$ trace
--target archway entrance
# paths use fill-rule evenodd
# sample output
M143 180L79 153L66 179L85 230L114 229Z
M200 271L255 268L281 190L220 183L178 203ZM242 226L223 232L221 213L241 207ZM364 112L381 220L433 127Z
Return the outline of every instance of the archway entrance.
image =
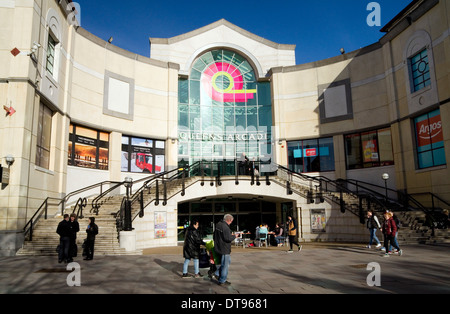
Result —
M276 223L283 223L286 219L286 213L293 210L293 202L279 202L275 200L265 200L260 196L250 196L247 198L241 197L213 198L184 202L178 204L178 241L184 241L184 229L188 226L191 219L196 218L199 220L199 229L202 235L203 239L212 239L215 226L222 219L225 214L230 214L234 216L234 220L230 227L232 231L239 231L250 232L254 237L256 227L264 223L268 225L270 230L274 230Z

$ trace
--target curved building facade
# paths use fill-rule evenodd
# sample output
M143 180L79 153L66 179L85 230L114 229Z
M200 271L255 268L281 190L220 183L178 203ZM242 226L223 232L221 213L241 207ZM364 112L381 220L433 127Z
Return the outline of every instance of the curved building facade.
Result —
M414 194L432 193L445 201L450 201L450 172L446 164L450 161L450 37L450 3L442 0L414 0L381 30L386 34L373 45L328 59L305 64L295 64L295 46L269 41L224 20L172 38L151 38L150 58L140 56L110 44L71 22L71 1L11 1L0 3L1 38L0 47L0 100L7 113L0 116L0 149L2 176L0 195L0 234L2 254L13 254L23 243L23 229L47 198L61 200L73 192L103 182L108 187L129 177L136 181L201 162L204 172L213 177L241 175L238 162L244 154L257 165L261 178L274 172L274 165L310 177L325 177L330 180L342 179L385 187L386 195L399 191ZM175 245L179 239L178 230L193 216L200 217L206 237L210 236L215 222L229 212L236 216L235 230L252 230L264 221L273 228L289 210L298 218L303 240L358 241L366 238L366 231L356 215L341 212L339 206L330 202L313 202L278 185L251 184L247 181L224 180L221 184L193 183L183 196L178 194L168 200L165 206L147 205L144 215L133 220L136 248ZM105 190L85 191L84 196L92 198ZM70 199L64 206L70 208L77 199ZM20 27L16 26L15 20L23 21Z

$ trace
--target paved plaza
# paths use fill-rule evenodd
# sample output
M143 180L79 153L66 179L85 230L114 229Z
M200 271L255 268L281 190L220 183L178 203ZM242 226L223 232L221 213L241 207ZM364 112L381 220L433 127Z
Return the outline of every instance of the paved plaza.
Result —
M97 256L91 261L85 261L80 257L74 258L81 268L67 270L65 264L58 264L56 256L24 257L0 257L0 294L191 294L212 295L216 294L251 295L279 294L450 294L450 244L403 246L404 255L384 257L379 250L364 248L364 244L319 244L305 243L301 252L287 253L285 248L270 247L252 248L233 248L231 265L228 279L232 284L226 287L217 285L216 281L208 278L206 269L200 269L205 277L182 279L181 274L183 261L181 247L158 248L144 250L144 254L139 256ZM76 280L75 274L79 275L80 286L69 286L68 279ZM379 285L369 285L368 281L374 283L378 277ZM192 261L188 271L193 272Z

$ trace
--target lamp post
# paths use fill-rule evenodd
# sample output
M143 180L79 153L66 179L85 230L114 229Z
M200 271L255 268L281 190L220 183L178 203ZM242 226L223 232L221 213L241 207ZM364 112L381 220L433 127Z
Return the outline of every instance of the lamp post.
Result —
M130 176L125 178L125 182L124 184L126 188L126 199L124 217L124 225L123 230L126 231L131 231L132 229L131 214L131 205L130 194L131 188L133 184L133 180Z
M388 198L388 194L387 181L389 178L389 174L387 173L383 173L382 176L383 181L384 179L385 185L385 200L387 204Z

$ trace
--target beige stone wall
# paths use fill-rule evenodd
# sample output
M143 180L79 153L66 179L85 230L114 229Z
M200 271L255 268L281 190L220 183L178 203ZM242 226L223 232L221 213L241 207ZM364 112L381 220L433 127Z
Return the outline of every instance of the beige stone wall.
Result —
M337 177L346 178L345 159L345 150L343 144L343 134L391 126L395 162L396 184L393 188L404 189L411 193L420 192L434 192L450 202L450 170L445 166L417 170L413 118L434 108L440 108L443 127L447 164L450 160L449 149L449 95L450 91L449 70L449 2L442 1L392 39L387 34L379 43L342 56L302 65L272 69L274 120L282 145L278 145L277 159L280 164L287 165L286 141L334 136L336 171ZM424 32L428 33L432 41L428 47L431 55L432 73L435 77L435 82L426 92L411 96L407 85L408 75L408 67L405 52L413 38ZM353 118L335 122L321 123L320 119L318 86L338 81L350 78L353 110ZM420 109L414 104L420 96ZM378 169L381 177L383 166Z
M201 52L214 46L217 33L221 33L220 46L232 49L244 48L243 54L252 57L261 78L269 71L273 98L273 119L276 129L276 162L287 165L287 141L333 136L336 166L333 178L345 178L349 175L345 163L344 134L391 126L395 167L388 169L396 174L393 187L411 192L432 192L450 201L450 171L447 166L417 170L413 118L434 108L440 107L443 127L447 163L450 163L450 21L450 4L443 0L395 36L389 33L377 43L365 48L329 59L294 66L295 61L293 47L265 41L225 21L220 21L200 30L167 41L155 40L154 52L158 60L136 55L112 45L81 28L76 29L67 22L63 7L66 1L42 1L26 0L0 4L0 104L11 106L17 111L12 117L0 115L0 154L2 166L6 166L4 157L10 154L15 157L9 185L0 191L0 230L19 230L47 196L60 197L71 191L68 183L78 172L67 165L69 123L75 123L110 133L109 171L96 171L95 178L124 179L120 169L120 149L122 135L160 139L166 142L166 164L169 168L177 166L178 75L187 73L189 61ZM409 46L418 35L424 41L428 36L433 79L432 86L419 94L411 94L408 88L407 53ZM127 119L104 113L105 80L111 73L132 80L134 88L133 114ZM321 122L320 103L324 86L348 81L351 91L352 109L350 118ZM53 110L50 165L48 170L35 166L39 105L41 101ZM45 67L49 29L55 30L58 41L58 70L54 76L48 74ZM14 57L10 52L14 47L28 52L36 41L42 46L36 52L37 65L25 54ZM352 176L379 175L385 170L381 167L376 170L352 172ZM330 227L348 224L337 220L330 214ZM177 60L171 52L182 50L185 43L190 44ZM171 221L175 221L176 216L170 216Z

